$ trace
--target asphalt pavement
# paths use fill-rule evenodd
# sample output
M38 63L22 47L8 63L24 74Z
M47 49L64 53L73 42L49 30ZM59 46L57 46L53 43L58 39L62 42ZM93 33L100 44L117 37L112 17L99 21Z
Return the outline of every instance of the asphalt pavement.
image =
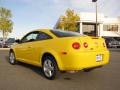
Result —
M0 50L0 90L120 90L120 50L116 49L118 50L113 49L115 50L110 50L110 63L102 68L96 69L90 72L86 72L80 71L76 73L72 74L68 73L63 73L59 75L59 77L54 80L51 81L44 78L42 74L41 68L35 67L27 64L19 63L16 65L10 65L8 61L8 50Z

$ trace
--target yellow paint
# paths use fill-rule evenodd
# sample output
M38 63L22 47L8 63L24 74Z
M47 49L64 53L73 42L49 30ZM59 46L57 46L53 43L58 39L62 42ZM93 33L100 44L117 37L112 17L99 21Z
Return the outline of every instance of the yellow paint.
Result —
M41 31L46 33L53 37L53 39L38 41L31 42L18 44L13 45L11 49L13 49L14 52L16 56L17 60L30 64L37 66L43 67L42 66L42 61L41 61L43 54L48 53L49 53L54 56L55 59L58 65L60 71L61 70L65 70L63 71L70 70L81 70L85 68L90 68L98 66L102 66L108 63L109 61L109 52L107 48L106 47L104 39L100 38L96 38L87 36L73 37L58 38L54 35L48 30L38 30L36 31ZM73 49L72 44L75 42L79 42L81 46L80 49ZM97 55L100 55L98 54L102 55L102 61L97 62L96 59ZM84 42L86 42L88 43L88 47L86 49L83 45ZM64 53L65 51L65 55Z

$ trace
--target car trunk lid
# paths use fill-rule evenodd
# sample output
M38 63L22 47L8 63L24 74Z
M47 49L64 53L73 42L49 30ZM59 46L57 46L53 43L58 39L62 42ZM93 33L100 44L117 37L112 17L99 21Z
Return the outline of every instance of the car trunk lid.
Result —
M103 39L99 37L94 37L84 36L79 38L79 43L80 41L81 46L80 50L84 50L87 51L85 50L90 51L98 51L105 50L106 49L106 45L104 39Z

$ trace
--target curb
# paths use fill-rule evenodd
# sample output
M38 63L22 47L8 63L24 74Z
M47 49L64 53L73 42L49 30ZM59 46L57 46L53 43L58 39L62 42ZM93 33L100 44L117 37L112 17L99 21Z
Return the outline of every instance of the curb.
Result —
M11 48L0 48L0 50L9 50Z
M110 52L120 52L120 47L119 49L115 48L113 49L109 49Z

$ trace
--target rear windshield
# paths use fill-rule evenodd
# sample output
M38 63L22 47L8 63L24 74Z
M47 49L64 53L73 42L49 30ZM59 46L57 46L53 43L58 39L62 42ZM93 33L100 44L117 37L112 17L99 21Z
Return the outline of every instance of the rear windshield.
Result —
M59 30L51 30L51 31L55 36L60 37L71 37L82 36L84 35L79 34L81 33L67 31Z

